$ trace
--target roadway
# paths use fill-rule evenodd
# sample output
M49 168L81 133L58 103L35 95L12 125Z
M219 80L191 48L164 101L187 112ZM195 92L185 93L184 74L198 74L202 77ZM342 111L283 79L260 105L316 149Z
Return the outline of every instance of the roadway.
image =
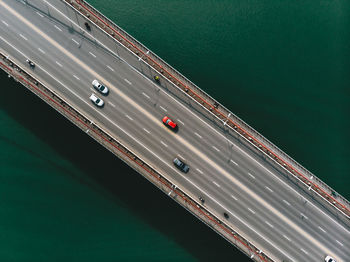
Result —
M65 17L66 11L65 5L59 1L32 0L28 1L32 6L16 0L0 0L0 48L30 70L37 77L76 107L80 111L136 152L144 159L190 195L197 199L201 195L205 200L205 207L224 220L223 212L230 214L227 223L250 240L258 247L278 261L323 261L325 254L330 254L340 261L350 261L350 230L315 202L286 180L272 167L234 138L193 110L188 105L135 70L131 65L138 62L136 58L124 51L118 53L102 44L105 40L97 28L92 26L91 34L75 24L74 17ZM95 91L90 83L96 78L110 88L110 94L105 97ZM175 133L164 127L160 119L166 114L179 124L179 131ZM191 167L189 173L183 174L173 166L172 161L178 155ZM106 102L102 110L94 106L88 98L94 92ZM35 69L30 69L25 62L27 57L36 63ZM47 15L48 9L51 15L59 19L54 19Z

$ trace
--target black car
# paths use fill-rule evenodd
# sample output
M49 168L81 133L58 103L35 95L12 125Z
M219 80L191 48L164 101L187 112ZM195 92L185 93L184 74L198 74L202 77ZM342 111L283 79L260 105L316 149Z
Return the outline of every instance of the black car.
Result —
M177 158L176 157L173 161L174 165L180 170L185 173L187 173L189 170L189 166L184 163L184 162Z

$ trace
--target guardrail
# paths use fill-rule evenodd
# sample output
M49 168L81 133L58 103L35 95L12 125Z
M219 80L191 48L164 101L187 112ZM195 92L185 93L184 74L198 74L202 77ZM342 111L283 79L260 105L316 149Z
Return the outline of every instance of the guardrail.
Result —
M184 207L195 216L252 259L259 262L275 262L259 249L215 215L213 214L163 175L148 164L132 150L124 145L110 134L101 128L90 119L63 99L60 95L41 82L12 59L0 52L0 67L8 74L48 104L91 137L142 175L169 196L173 194L172 199Z
M61 0L68 3L88 19L101 28L107 34L120 43L141 60L152 68L154 72L158 73L166 80L182 91L189 97L199 105L208 113L215 117L224 127L227 126L230 132L234 132L240 136L254 148L263 154L276 164L280 166L282 171L287 175L306 192L315 198L319 199L319 202L325 201L328 204L320 203L334 213L336 210L345 217L340 219L345 223L350 224L350 202L343 197L284 152L254 129L202 90L160 58L148 48L143 45L115 23L106 17L86 1L82 0Z

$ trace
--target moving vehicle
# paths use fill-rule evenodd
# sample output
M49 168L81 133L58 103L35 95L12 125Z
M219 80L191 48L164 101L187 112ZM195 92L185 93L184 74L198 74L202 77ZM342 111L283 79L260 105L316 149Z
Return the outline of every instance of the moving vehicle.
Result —
M85 22L84 24L87 30L90 31L91 31L91 28L89 24L87 23L89 22Z
M90 99L96 106L101 107L104 105L104 101L98 97L94 94L91 94Z
M164 116L162 120L165 126L166 125L168 127L173 130L177 130L178 127L176 123L167 116Z
M31 60L27 59L26 58L26 62L31 66L29 67L34 68L35 66L35 65Z
M336 260L330 256L328 254L325 258L325 262L336 262Z
M184 162L177 158L176 157L173 161L174 165L180 170L185 173L187 173L189 170L189 166L184 163Z
M95 80L92 81L92 84L94 88L104 95L107 95L109 91L109 89L105 86L98 82L99 81L95 79Z

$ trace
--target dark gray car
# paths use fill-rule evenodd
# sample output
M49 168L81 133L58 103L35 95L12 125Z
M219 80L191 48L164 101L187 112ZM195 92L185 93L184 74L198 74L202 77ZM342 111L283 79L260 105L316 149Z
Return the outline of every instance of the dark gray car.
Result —
M184 163L184 162L177 158L176 157L173 161L174 165L183 172L186 173L189 171L189 166Z

